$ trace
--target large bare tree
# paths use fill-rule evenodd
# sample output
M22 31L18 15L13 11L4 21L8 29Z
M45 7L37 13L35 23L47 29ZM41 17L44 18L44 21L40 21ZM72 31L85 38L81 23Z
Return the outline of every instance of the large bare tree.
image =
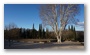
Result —
M47 26L47 25L51 26L56 36L58 43L62 42L61 41L61 37L63 29L64 30L68 23L74 22L74 24L76 20L75 17L79 12L79 5L75 4L44 4L46 5L41 5L40 8L40 17L43 23L43 24Z

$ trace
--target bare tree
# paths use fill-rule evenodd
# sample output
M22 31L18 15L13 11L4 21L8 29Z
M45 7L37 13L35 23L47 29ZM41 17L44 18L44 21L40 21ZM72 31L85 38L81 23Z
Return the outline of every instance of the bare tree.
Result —
M17 28L17 25L13 23L9 23L11 24L5 25L4 30L4 38L8 39L9 43L9 46L11 46L11 40L15 38L17 34L17 31L19 31L14 29Z
M76 20L75 17L78 13L79 11L79 5L75 4L48 4L44 5L41 5L40 10L40 17L42 21L45 26L47 25L51 26L56 36L58 43L62 42L61 41L61 37L63 29L64 30L68 23L74 22L74 24Z
M15 28L17 28L17 25L13 23L9 23L11 24L5 25L4 29L7 30L5 29L9 30Z

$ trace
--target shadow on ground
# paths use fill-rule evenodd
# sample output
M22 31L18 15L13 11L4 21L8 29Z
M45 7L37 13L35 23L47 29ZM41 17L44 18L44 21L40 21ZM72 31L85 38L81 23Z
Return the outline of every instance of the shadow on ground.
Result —
M17 42L19 43L14 43L10 46L7 45L9 44L4 44L4 49L83 49L84 48L84 44L83 46L80 42L66 42L58 43L54 42L50 43L22 43L24 42L21 43Z

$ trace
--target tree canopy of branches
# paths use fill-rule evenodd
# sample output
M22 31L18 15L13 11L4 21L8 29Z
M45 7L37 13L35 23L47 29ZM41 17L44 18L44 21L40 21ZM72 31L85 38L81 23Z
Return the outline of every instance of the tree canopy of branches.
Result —
M59 44L61 42L61 38L62 32L65 28L67 25L67 24L71 23L75 23L76 21L76 20L75 16L79 13L79 9L80 9L78 4L47 4L45 5L41 5L40 8L40 17L42 21L42 22L46 27L47 25L51 26L56 36L56 37Z

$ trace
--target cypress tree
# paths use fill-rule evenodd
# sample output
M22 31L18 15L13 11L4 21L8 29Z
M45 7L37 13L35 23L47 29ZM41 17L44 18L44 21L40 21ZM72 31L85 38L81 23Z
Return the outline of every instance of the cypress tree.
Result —
M40 27L40 23L39 26L39 40L40 38L40 33L41 35L40 30L41 32Z
M74 31L75 41L76 39L76 31L74 26Z
M46 38L48 38L48 32L49 32L47 27L46 30Z
M45 38L45 30L43 28L43 38Z
M75 33L75 26L73 30Z
M25 29L23 29L23 38L26 38L25 31Z
M32 29L33 31L34 29L34 23Z
M42 24L39 24L39 38L42 38Z
M33 23L32 32L32 37L35 38L35 30L34 32L35 28L34 30L34 25Z
M70 26L68 26L68 30L70 30Z
M41 29L40 27L41 31L41 38L43 38L43 34L42 23L41 25Z
M73 25L71 25L71 31L73 31Z
M21 39L22 37L22 28L20 28L20 32L19 35Z

